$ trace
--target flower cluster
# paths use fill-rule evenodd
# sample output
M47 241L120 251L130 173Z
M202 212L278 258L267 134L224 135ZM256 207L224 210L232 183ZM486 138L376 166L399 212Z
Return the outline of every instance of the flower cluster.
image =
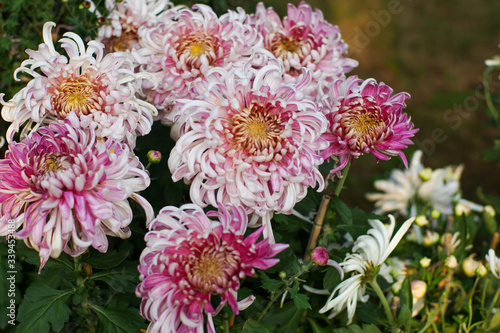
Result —
M406 166L404 151L417 131L404 109L408 93L396 93L384 83L346 75L359 63L346 57L348 45L342 40L339 28L325 21L321 12L302 1L298 6L289 4L286 18L260 3L254 13L248 14L240 8L218 16L208 5L176 6L166 0L106 0L104 4L85 1L84 6L100 19L96 39L87 42L70 30L54 46L55 23L47 22L42 29L43 41L36 50L26 50L29 56L13 74L26 73L27 85L6 102L0 97L3 119L11 123L6 137L9 147L4 159L0 159L0 236L10 233L11 221L15 221L16 237L40 253L42 269L49 257L58 258L63 251L75 257L92 247L103 253L109 248L107 236L130 237L133 215L129 199L135 200L145 211L147 231L139 268L141 281L135 292L142 299L141 315L150 321L149 332L214 332L213 318L227 303L235 315L251 303L252 297L238 301L237 294L242 278L255 275L255 269L265 270L279 262L273 257L289 246L275 243L271 220L275 214L297 214L294 209L312 187L320 192L327 187L319 166L332 159L331 173L343 178L350 161L363 154L373 154L378 161L399 155ZM370 222L373 229L356 241L352 255L348 255L341 267L329 257L327 247L318 247L303 267L331 266L355 275L338 285L321 312L333 309L335 314L347 306L351 320L358 298L365 302L364 285L372 281L413 220L406 221L391 242L395 223L393 217L388 231L379 220ZM170 134L175 143L168 155L168 170L173 180L188 183L191 204L164 207L155 218L151 203L138 193L150 186L149 167L162 168L162 153L147 147L149 164L144 167L134 153L138 137L150 133L154 120L171 127ZM298 293L298 275L284 283L283 291L303 302ZM245 237L247 228L260 228ZM218 211L203 211L208 206L217 207Z

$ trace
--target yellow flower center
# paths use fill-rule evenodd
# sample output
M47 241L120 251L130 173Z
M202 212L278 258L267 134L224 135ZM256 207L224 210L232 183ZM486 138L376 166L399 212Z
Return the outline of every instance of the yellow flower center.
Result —
M200 57L205 56L207 57L209 64L213 64L217 60L213 58L215 54L216 44L213 38L209 34L202 32L204 33L194 33L184 37L181 41L177 46L177 53L178 57L184 56L184 60L187 65L191 67L197 68L201 66Z
M72 76L63 80L60 85L55 91L51 99L51 103L55 114L62 117L66 117L72 110L79 115L88 115L94 110L101 108L100 103L101 99L99 93L99 87L98 82L93 81L88 75L82 75L80 76Z
M258 110L257 105L250 109L245 109L236 114L232 119L233 123L232 133L234 137L234 140L239 149L247 150L250 155L272 147L273 148L283 140L281 136L282 128L282 122L279 114L273 114L265 110Z
M270 50L276 57L280 58L287 57L287 53L300 53L301 41L294 38L290 36L287 36L280 34L274 37L270 45Z
M45 172L53 172L57 171L61 168L61 164L56 154L51 153L46 156L46 157L41 168Z
M383 123L380 119L378 119L374 114L367 112L354 115L351 118L352 124L350 128L354 131L356 137L360 138L364 138L364 137L373 135L377 130Z

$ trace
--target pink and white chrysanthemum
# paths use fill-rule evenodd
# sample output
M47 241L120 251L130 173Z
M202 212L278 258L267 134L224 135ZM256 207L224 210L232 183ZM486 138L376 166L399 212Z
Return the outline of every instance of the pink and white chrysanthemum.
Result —
M125 0L121 1L111 0L106 0L105 4L109 14L104 25L99 28L97 40L104 44L109 52L125 51L137 48L139 47L139 42L138 29L142 26L151 27L159 22L159 16L162 12L174 6L167 0Z
M288 82L301 74L301 68L304 67L311 71L312 75L311 85L307 89L310 94L317 94L317 84L324 85L331 84L333 80L350 71L358 65L357 61L344 57L347 52L347 44L342 40L338 26L333 25L324 20L322 12L318 9L313 10L309 4L301 2L298 7L288 3L287 17L281 19L271 6L267 10L262 2L257 5L256 14L251 16L250 21L264 37L264 47L272 53L277 58L282 60L284 65Z
M177 7L162 14L163 22L151 28L143 28L139 30L141 48L134 55L142 65L140 70L155 74L159 82L158 88L152 90L149 97L157 108L166 112L162 122L171 125L175 120L175 115L169 110L176 99L188 97L191 83L197 79L202 79L211 68L219 68L227 70L233 67L240 67L250 59L260 66L266 63L268 58L262 54L272 56L262 48L262 37L255 29L239 20L232 20L231 17L240 16L227 14L219 18L210 7L203 5L195 5L196 12L187 8Z
M133 148L137 134L144 135L150 131L154 116L157 112L153 105L139 99L135 95L144 78L154 79L151 75L135 74L132 62L126 54L122 53L103 54L104 45L95 41L90 41L86 48L81 38L72 32L68 32L59 41L68 55L63 55L56 51L50 32L56 23L46 22L43 29L44 43L40 44L38 51L26 50L30 57L14 73L24 72L32 76L32 80L8 102L3 102L2 117L7 121L12 123L7 132L7 140L11 141L15 132L27 121L25 129L30 129L33 123L46 124L58 119L66 118L72 111L77 115L81 128L92 127L95 131L97 136L125 142Z
M54 122L32 133L19 143L12 141L4 159L0 159L0 235L6 235L9 221L16 220L16 229L23 225L16 237L24 240L26 244L39 252L42 268L49 256L57 258L63 251L73 256L81 254L91 246L102 252L106 252L108 245L106 235L127 238L131 233L128 226L133 217L128 198L134 199L144 208L148 220L152 220L154 213L150 204L142 197L136 193L148 187L150 182L149 176L140 162L127 145L109 139L104 142L97 142L93 129L74 128L69 121Z
M268 239L257 242L262 232L262 227L244 239L247 223L247 216L244 207L219 204L219 211L212 211L206 214L198 205L188 204L178 208L169 206L162 209L157 217L150 225L150 230L145 237L147 244L141 256L139 269L141 282L136 289L137 296L143 298L141 305L141 315L151 321L147 332L204 332L204 313L207 318L207 332L215 332L212 318L227 302L237 315L241 309L240 304L237 300L237 292L240 286L240 280L255 274L255 269L266 270L280 260L271 258L287 248L287 244L270 244ZM211 303L211 297L216 295L221 297L220 303L215 310ZM208 216L217 218L212 220Z
M352 158L356 158L365 153L371 153L379 160L388 160L392 156L399 155L407 167L407 160L402 150L413 143L410 139L418 131L407 114L401 111L405 106L404 100L411 96L403 91L392 96L393 89L383 83L378 83L373 79L363 80L354 75L347 78L343 77L335 81L333 85L328 90L324 100L323 110L329 122L329 129L325 135L331 146L322 152L322 157L326 159L332 156L339 156L339 164L331 172L336 173L342 170Z
M322 137L327 125L327 121L314 102L304 98L299 89L307 84L306 80L298 86L284 84L282 80L283 69L275 59L276 65L267 66L259 70L253 78L251 68L226 72L218 70L207 76L207 81L193 86L193 90L199 94L201 100L178 100L175 106L180 108L180 121L184 126L174 148L171 152L168 163L175 182L181 179L190 184L190 195L193 202L202 206L209 204L214 206L219 202L229 202L244 206L249 214L254 214L251 225L256 226L260 216L267 227L264 233L265 237L272 237L270 218L274 212L290 214L295 204L306 196L308 187L318 184L321 191L325 181L317 168L323 161L318 152L329 145Z

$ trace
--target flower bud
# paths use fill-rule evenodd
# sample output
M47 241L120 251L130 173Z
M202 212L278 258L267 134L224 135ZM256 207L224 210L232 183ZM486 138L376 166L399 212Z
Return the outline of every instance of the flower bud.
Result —
M494 234L497 231L498 227L497 220L496 222L495 216L496 214L494 208L490 205L488 205L483 208L482 214L483 212L483 219L487 230L490 234Z
M287 277L287 273L284 271L280 271L279 274L279 278L281 279L285 279Z
M427 181L431 179L432 175L433 172L431 168L425 168L421 170L418 175L419 175L420 179L424 181Z
M483 277L487 275L488 271L486 267L481 263L480 262L475 272L478 277Z
M430 214L431 216L431 218L436 219L440 218L441 214L441 212L439 210L435 209L433 209Z
M413 280L415 281L411 281L411 287L412 297L415 299L419 299L425 296L427 289L427 285L424 281L420 280Z
M469 256L463 261L462 268L466 276L471 277L475 276L476 275L476 271L479 266L480 262L475 260L474 259L475 254L472 254Z
M162 157L162 156L161 152L153 150L149 150L147 154L148 161L153 164L156 164L160 162Z
M468 215L470 212L470 208L465 205L461 203L458 203L455 207L455 215L457 216Z
M423 257L420 261L420 265L424 268L425 268L429 267L431 263L431 259L427 258L428 257Z
M425 215L418 215L415 220L415 222L418 226L422 227L428 224L429 224L429 222Z
M439 242L440 238L439 234L436 232L428 230L426 230L426 232L422 239L423 241L424 246L431 246Z
M456 257L453 255L451 255L446 259L445 266L451 269L456 268L458 264L457 261Z
M321 247L317 247L313 250L312 257L312 261L318 265L323 266L327 264L329 257L327 251L325 247L319 246Z

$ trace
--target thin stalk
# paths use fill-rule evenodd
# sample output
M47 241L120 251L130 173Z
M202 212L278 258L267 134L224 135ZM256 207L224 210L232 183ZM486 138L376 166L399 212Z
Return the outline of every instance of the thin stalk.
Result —
M472 299L474 295L478 282L480 278L478 277L477 277L471 290L470 293L468 305L469 309L469 314L468 323L466 331L469 332L470 332L471 329L473 312L472 305Z
M394 317L391 310L384 293L378 284L375 277L371 282L369 282L372 287L379 298L382 304L388 320L392 328L393 332L397 332L397 328L395 331L395 322Z
M494 119L497 126L498 127L500 126L499 119L499 115L498 111L494 105L492 101L490 88L488 80L493 69L491 68L487 68L484 73L483 78L483 83L485 95L485 100L491 115Z
M304 261L311 260L311 251L316 247L318 238L323 226L324 220L331 197L330 195L325 194L322 198L319 208L314 221L313 226L304 257ZM348 173L351 163L350 159L343 171L343 174L338 183L334 191L334 195L338 197L342 189Z
M282 293L286 291L290 285L291 285L303 274L309 271L309 270L312 266L312 263L310 263L306 265L303 265L299 271L293 276L289 278L289 279L283 287L281 287L279 291L272 294L270 301L268 303L255 322L259 323L275 301L280 297Z
M223 321L223 323L224 333L229 333L229 320L228 320L224 318Z

